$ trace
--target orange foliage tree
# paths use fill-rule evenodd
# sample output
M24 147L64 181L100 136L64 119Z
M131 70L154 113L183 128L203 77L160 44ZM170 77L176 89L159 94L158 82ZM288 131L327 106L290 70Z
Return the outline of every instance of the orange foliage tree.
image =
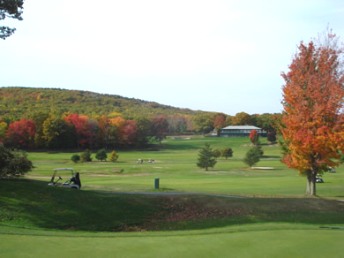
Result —
M283 134L285 151L283 161L288 167L296 169L302 174L307 177L307 188L306 193L310 195L316 195L316 176L320 173L324 172L329 166L335 166L339 164L339 159L343 152L344 130L342 117L344 90L344 79L342 67L342 58L343 50L336 44L337 38L334 34L329 33L326 38L326 44L317 44L311 41L308 45L301 43L298 48L298 52L292 61L288 73L282 73L285 83L283 87L283 95L284 99L282 103L284 108L281 132Z

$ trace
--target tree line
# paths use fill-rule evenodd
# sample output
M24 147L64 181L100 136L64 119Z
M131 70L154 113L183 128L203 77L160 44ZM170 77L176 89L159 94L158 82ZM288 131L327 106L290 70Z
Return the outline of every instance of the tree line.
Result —
M119 115L103 115L93 116L82 114L66 112L60 115L38 111L29 116L12 121L5 120L0 118L0 140L6 147L29 150L40 149L99 149L103 148L107 149L122 148L144 147L151 143L160 143L168 135L195 134L206 134L215 130L219 130L224 127L230 124L251 124L260 126L266 130L273 131L278 120L279 115L275 114L251 115L242 112L234 116L230 116L220 113L197 112L194 116L178 114L174 115L157 114L149 117L138 116L134 119L129 119Z

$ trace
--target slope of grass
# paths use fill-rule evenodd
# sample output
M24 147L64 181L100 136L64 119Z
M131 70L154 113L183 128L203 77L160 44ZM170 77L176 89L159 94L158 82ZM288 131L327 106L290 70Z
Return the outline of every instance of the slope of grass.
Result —
M69 189L50 187L43 183L24 179L25 180L0 180L0 221L2 225L22 227L72 230L101 231L177 230L201 229L233 225L258 223L279 222L325 225L331 225L344 224L344 203L340 201L315 198L244 198L227 196L192 194L117 194L109 192L93 191L80 191Z

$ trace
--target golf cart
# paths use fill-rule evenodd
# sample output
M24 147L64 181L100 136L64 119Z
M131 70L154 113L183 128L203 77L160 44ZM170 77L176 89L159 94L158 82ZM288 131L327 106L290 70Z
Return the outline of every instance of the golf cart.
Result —
M75 173L74 169L70 168L57 168L53 170L53 174L51 179L48 185L51 186L58 186L68 188L76 189L80 189L81 188L81 184L79 172ZM71 174L71 178L63 183L59 181L61 181L63 180L61 176L61 172L62 173L65 171L69 171Z

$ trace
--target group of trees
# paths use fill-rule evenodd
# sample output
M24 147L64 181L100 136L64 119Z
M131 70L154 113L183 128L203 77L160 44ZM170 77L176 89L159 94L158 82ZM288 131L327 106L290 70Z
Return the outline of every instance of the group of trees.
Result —
M158 114L147 117L137 116L133 119L125 118L119 114L103 115L96 115L90 116L82 114L65 112L60 115L53 113L42 112L38 110L27 117L12 121L0 117L0 142L3 142L7 147L23 149L95 149L105 148L110 149L128 147L143 147L153 141L160 142L168 135L199 133L207 133L221 128L236 121L236 123L245 123L245 121L237 118L240 117L250 118L252 122L275 134L275 128L278 123L279 114L249 115L245 113L239 113L234 116L230 116L219 113L197 112L194 116L188 115L174 114L170 115Z
M217 158L221 157L221 156L225 158L226 159L233 156L233 151L230 147L222 149L223 150L217 149L212 149L212 148L209 143L206 143L202 149L200 149L198 158L197 163L196 163L198 167L203 168L207 171L209 167L210 168L214 167L217 162Z
M45 148L52 149L97 149L101 148L112 149L119 147L144 146L151 140L159 142L165 138L168 133L168 122L165 116L157 116L149 119L128 120L119 116L111 118L105 116L101 116L97 118L91 118L85 115L75 114L66 114L61 117L48 114L40 113L29 119L24 118L10 123L8 125L4 122L0 123L0 140L8 147L14 148L29 149Z

